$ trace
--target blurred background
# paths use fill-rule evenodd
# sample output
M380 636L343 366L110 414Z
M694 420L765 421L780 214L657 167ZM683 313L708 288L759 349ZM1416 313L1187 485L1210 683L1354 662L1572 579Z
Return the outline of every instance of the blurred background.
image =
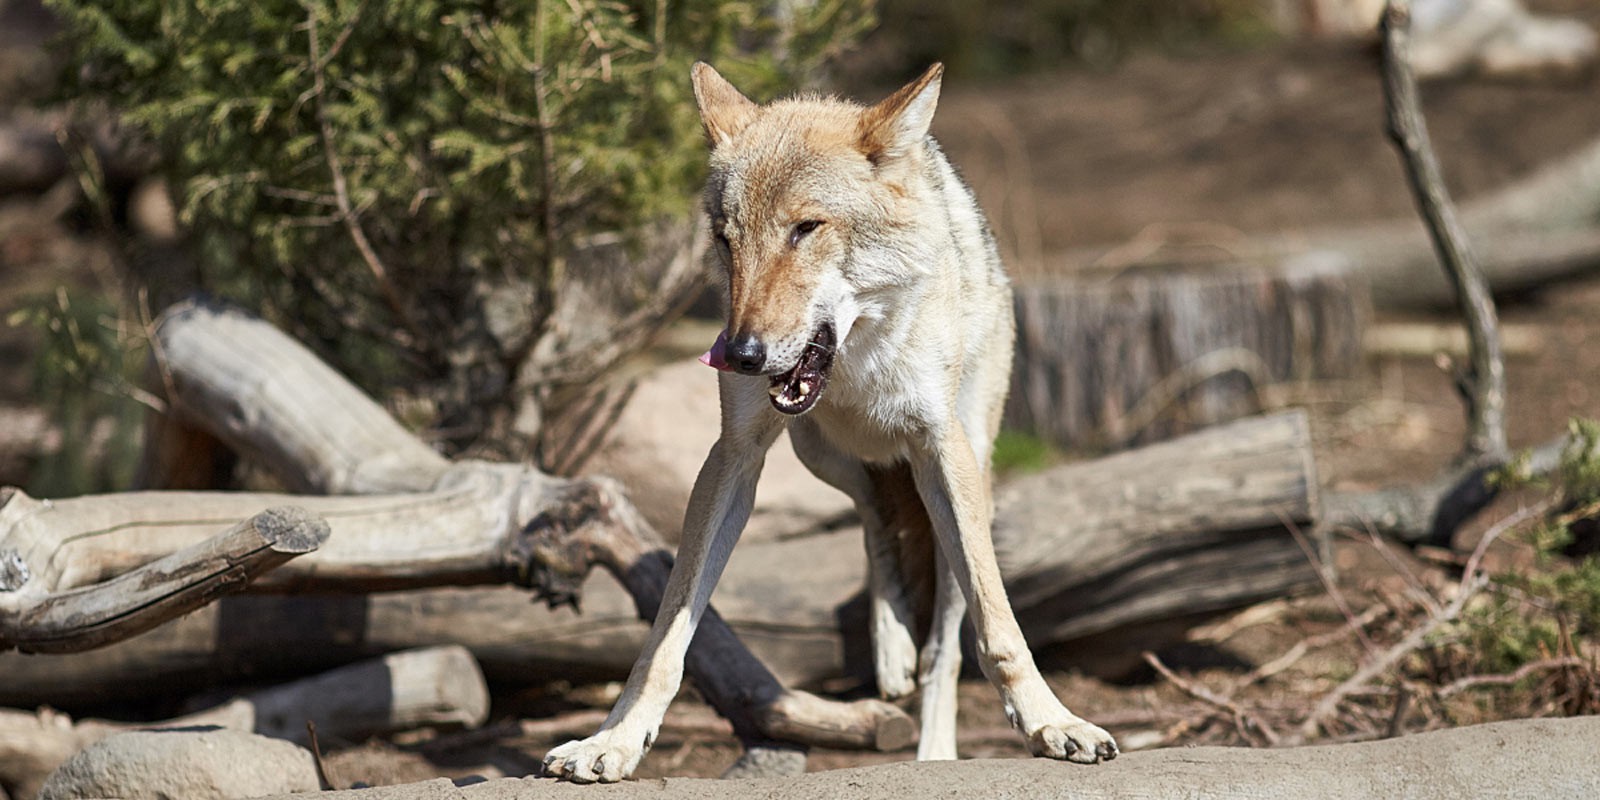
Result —
M713 60L750 95L763 100L798 86L876 98L938 59L950 68L935 131L978 194L1018 279L1120 263L1292 251L1344 251L1354 272L1396 270L1374 224L1407 219L1413 207L1382 129L1373 29L1378 5L1360 0L1200 0L1180 2L1026 2L990 9L964 3L741 2L383 9L358 4L218 5L181 13L140 2L106 5L6 0L0 7L0 345L0 480L49 497L125 488L137 482L141 416L160 399L142 392L144 325L169 302L198 290L242 304L287 327L446 451L532 459L566 472L588 460L607 387L635 376L619 366L648 351L676 353L665 331L686 309L715 318L699 269L682 266L702 155L684 70L696 57ZM1592 72L1594 3L1437 0L1418 4L1418 49L1428 117L1451 190L1460 198L1484 198L1591 143L1600 129ZM1542 430L1567 415L1586 388L1514 381L1535 407L1514 417ZM1378 308L1404 314L1448 306L1445 295L1410 296L1377 279ZM1596 202L1565 195L1562 227L1595 223ZM1113 438L1081 432L1056 436L1055 446L1102 448ZM325 64L308 70L313 39ZM1594 366L1586 347L1564 355Z
M358 4L213 6L181 13L138 2L108 5L6 0L0 7L0 335L0 480L50 497L124 488L137 482L141 416L160 399L140 392L145 324L169 302L197 291L235 301L292 330L445 451L537 459L545 468L569 472L589 459L610 386L636 375L620 366L653 349L667 357L694 344L661 334L686 310L714 319L716 303L681 257L693 244L686 220L703 160L684 69L696 57L713 60L750 95L763 100L798 86L876 98L938 59L950 68L935 132L976 190L1018 279L1121 263L1297 250L1343 251L1356 271L1419 272L1382 244L1377 223L1407 220L1413 207L1382 129L1375 51L1376 4L1359 0L1221 0L1173 2L1026 2L985 9L968 3L741 2L383 9ZM1450 188L1460 198L1484 198L1593 142L1600 125L1592 73L1596 8L1592 3L1442 0L1418 4L1419 71L1427 78L1426 109ZM1540 430L1565 417L1587 388L1515 380L1534 407L1515 416ZM1373 283L1380 311L1407 314L1448 306L1443 294L1411 296L1383 277ZM1104 448L1103 418L1078 421L1054 446ZM1594 224L1596 202L1580 193L1562 196L1562 228ZM311 39L324 51L320 70L308 70ZM1586 347L1564 355L1594 366ZM1354 376L1351 364L1322 377Z

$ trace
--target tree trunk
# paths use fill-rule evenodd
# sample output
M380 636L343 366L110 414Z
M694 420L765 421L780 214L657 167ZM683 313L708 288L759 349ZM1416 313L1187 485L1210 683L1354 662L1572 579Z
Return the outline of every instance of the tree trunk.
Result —
M1273 384L1350 376L1362 362L1362 333L1369 315L1365 284L1337 260L1305 258L1253 266L1234 263L1208 266L1149 265L1112 272L1100 269L1025 282L1016 287L1017 349L1006 423L1069 448L1095 450L1148 442L1262 410L1261 391Z

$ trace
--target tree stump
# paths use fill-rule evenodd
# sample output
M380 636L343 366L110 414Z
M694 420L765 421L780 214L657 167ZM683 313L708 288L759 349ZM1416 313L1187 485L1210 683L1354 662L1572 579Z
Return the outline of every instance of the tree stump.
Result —
M1070 449L1106 450L1146 443L1262 410L1262 390L1274 384L1349 377L1360 364L1362 333L1370 314L1370 298L1365 282L1339 257L1313 254L1275 263L1145 264L1114 270L1099 268L1026 280L1016 287L1017 349L1005 423Z

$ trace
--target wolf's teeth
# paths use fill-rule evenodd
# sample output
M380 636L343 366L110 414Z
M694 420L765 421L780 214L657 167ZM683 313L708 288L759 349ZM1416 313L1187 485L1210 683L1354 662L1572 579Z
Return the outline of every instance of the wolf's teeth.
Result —
M781 384L773 384L769 386L769 396L776 399L782 392L785 387Z
M809 382L802 381L799 385L799 394L801 398L805 397L810 394L811 388Z

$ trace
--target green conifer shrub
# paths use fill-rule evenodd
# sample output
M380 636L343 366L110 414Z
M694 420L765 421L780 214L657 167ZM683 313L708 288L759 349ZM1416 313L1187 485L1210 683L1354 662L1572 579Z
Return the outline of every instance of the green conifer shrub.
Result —
M563 294L576 284L598 285L625 311L652 298L664 259L650 249L686 247L687 235L651 236L666 220L683 230L705 155L688 76L693 60L708 59L758 98L805 84L826 58L863 30L868 12L850 0L754 2L728 0L50 0L67 25L75 53L68 83L74 97L104 102L156 143L206 289L263 312L379 396L401 387L437 407L434 423L457 448L503 433L523 398L547 399L558 386L591 380L621 354L600 358L554 320ZM618 252L599 260L584 255L604 246ZM655 265L629 274L633 262Z

